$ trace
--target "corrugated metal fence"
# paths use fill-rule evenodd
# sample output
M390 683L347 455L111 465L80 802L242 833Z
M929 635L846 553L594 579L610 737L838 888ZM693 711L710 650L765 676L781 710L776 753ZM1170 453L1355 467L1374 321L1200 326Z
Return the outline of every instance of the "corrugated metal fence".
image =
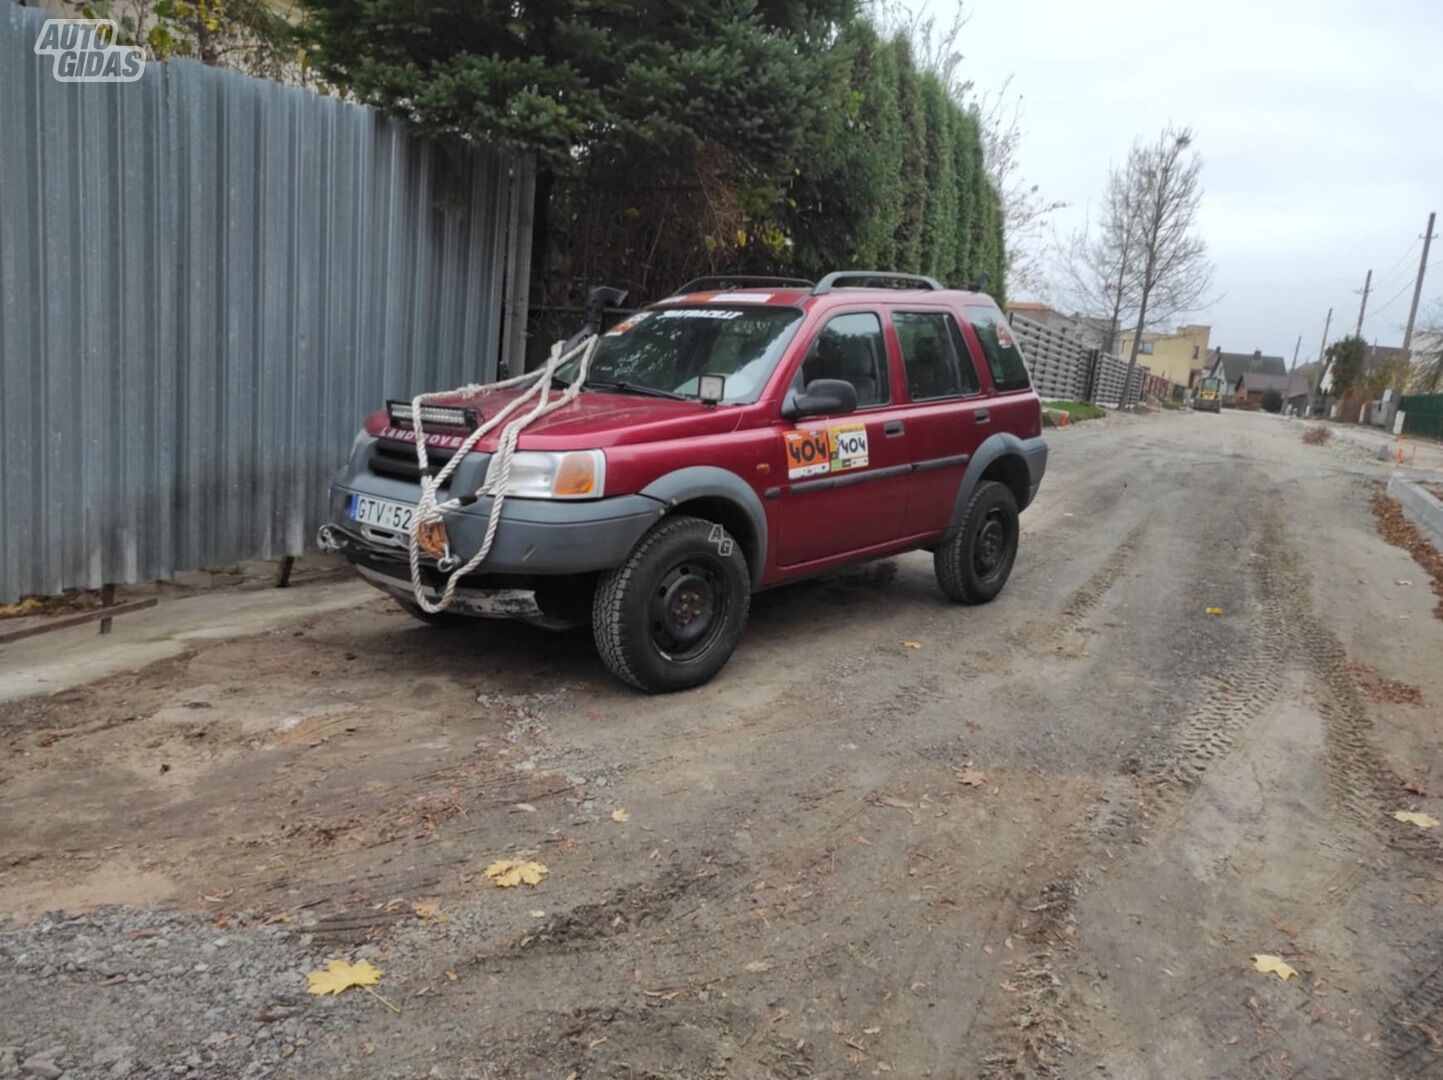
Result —
M52 79L50 57L32 53L44 13L3 3L0 7L0 603L25 595L164 577L183 569L302 552L322 516L328 476L341 461L364 413L389 398L496 376L498 358L522 352L532 176L524 162L479 148L427 141L372 110L189 62L150 65L133 84L63 84Z
M1400 399L1399 408L1405 415L1403 430L1404 434L1417 435L1443 439L1443 393L1404 396Z

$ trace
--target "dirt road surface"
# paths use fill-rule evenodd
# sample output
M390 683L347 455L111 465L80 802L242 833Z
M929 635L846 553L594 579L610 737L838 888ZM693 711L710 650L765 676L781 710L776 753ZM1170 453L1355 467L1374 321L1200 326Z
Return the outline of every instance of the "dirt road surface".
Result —
M584 634L557 636L501 623L450 633L415 625L381 598L299 616L259 635L191 641L180 655L54 694L0 704L0 1076L647 1078L1034 1077L1443 1077L1443 832L1394 819L1399 810L1443 816L1443 629L1425 573L1375 532L1369 500L1387 466L1356 446L1304 446L1299 423L1232 413L1117 418L1060 431L1010 586L990 607L949 606L935 588L925 553L757 597L741 649L713 685L674 697L642 698L606 677ZM311 997L305 975L331 958L367 959L384 973L375 991ZM550 870L536 887L495 888L482 871L501 858L536 859ZM1278 955L1298 974L1287 981L1253 969L1254 954Z

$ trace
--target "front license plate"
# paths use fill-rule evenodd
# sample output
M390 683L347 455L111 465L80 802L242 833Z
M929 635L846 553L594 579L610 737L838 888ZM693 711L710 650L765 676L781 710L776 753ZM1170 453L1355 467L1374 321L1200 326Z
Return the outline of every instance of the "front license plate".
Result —
M411 505L352 494L351 498L350 517L358 523L404 532L409 531L415 508Z

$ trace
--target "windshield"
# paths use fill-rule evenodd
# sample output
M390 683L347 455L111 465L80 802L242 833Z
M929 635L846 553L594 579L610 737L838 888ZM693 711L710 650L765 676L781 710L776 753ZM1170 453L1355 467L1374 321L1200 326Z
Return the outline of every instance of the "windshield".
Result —
M713 374L725 376L724 403L749 403L757 399L803 316L796 308L754 305L731 307L710 305L703 307L680 307L640 312L603 334L590 368L587 386L623 384L642 389L695 397L700 374ZM558 369L558 378L568 382L576 376L576 360Z

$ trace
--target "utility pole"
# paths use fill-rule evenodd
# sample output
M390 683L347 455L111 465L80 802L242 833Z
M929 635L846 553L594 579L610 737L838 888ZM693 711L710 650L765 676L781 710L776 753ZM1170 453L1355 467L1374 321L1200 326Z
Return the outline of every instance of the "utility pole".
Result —
M1411 343L1427 266L1431 241L1434 237L1433 229L1437 212L1430 212L1426 229L1423 235L1423 247L1411 305L1402 345L1403 353L1411 360Z
M1299 334L1295 344L1295 348L1291 365L1288 371L1283 392L1283 407L1285 411L1288 407L1289 396L1292 386L1292 380L1297 366L1302 334Z
M1327 371L1328 363L1325 356L1325 352L1333 311L1331 306L1328 311L1319 352L1319 366L1314 383L1314 397L1321 393L1323 379ZM1312 403L1310 398L1310 413Z
M1368 296L1371 289L1371 276L1372 272L1370 268L1367 273L1361 299L1356 332L1356 336L1361 337L1364 318Z

